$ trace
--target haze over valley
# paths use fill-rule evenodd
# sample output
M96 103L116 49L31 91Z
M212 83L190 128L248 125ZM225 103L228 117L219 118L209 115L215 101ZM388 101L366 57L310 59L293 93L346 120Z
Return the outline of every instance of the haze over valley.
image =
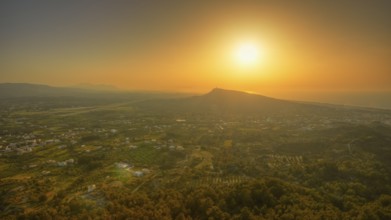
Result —
M125 1L46 1L5 0L0 2L0 46L0 219L228 219L391 219L391 64L391 25L390 2L381 0L367 1L176 1L135 0Z

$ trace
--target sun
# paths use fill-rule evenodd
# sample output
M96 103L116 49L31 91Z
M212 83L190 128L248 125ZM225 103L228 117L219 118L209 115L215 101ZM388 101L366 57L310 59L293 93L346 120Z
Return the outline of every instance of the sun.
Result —
M238 45L234 52L234 58L237 63L243 66L252 66L258 64L260 61L260 55L261 55L259 46L257 44L249 42L245 42L247 43L242 43Z

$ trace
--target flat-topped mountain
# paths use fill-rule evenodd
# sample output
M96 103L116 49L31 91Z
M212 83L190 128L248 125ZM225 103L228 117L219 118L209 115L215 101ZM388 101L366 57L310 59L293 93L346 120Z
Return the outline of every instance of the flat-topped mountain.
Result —
M203 95L192 96L184 94L174 93L142 92L116 91L75 88L69 87L59 87L44 85L21 83L0 83L0 99L15 100L21 101L22 100L28 101L52 99L60 101L69 102L75 99L80 99L81 106L88 101L101 102L109 102L113 103L118 102L127 102L133 107L139 108L144 111L155 112L180 113L224 114L260 114L264 115L273 114L287 114L291 115L304 114L308 115L313 114L324 114L328 115L345 111L355 111L364 109L351 107L313 103L308 103L278 99L265 96L238 91L216 88ZM386 111L388 110L372 109L370 111Z
M294 114L309 113L315 111L319 114L333 110L335 108L332 107L313 105L305 103L300 103L292 101L282 100L255 94L238 91L216 88L208 93L203 95L177 99L155 100L150 100L138 103L135 105L138 107L148 111L154 111L178 113L188 112L189 113L201 112L205 113L228 114Z

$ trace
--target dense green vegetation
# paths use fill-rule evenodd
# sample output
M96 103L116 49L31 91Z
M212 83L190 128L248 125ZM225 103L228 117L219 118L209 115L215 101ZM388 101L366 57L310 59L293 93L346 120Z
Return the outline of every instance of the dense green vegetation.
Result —
M329 113L314 114L252 114L203 112L166 112L155 108L145 111L145 106L129 103L89 104L85 106L74 106L72 102L56 105L57 101L47 100L33 103L33 110L25 101L1 102L0 135L0 219L7 219L391 219L391 115L389 111L354 109L333 110Z

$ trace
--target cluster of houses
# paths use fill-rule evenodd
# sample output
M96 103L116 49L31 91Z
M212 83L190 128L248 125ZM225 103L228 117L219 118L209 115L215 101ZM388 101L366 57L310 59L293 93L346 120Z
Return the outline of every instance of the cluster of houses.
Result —
M75 162L75 160L73 159L68 159L68 160L57 162L57 165L60 167L64 167L69 165L73 165Z
M16 135L12 135L8 134L5 138L1 137L2 140L3 138L2 144L4 144L0 146L0 152L4 152L8 153L15 152L18 154L31 153L35 147L41 146L45 147L46 146L55 145L61 143L61 140L57 138L51 139L44 139L41 137L37 137L37 135L31 134Z
M59 167L64 167L75 164L75 160L71 158L71 159L66 160L62 161L58 161L54 160L51 159L46 161L47 164L55 165Z
M66 148L68 146L67 144L73 145L77 144L80 138L84 135L88 134L99 133L94 131L90 131L86 128L82 128L64 129L64 131L53 132L51 129L46 126L42 126L42 134L36 135L29 133L25 134L17 135L8 134L0 137L2 141L0 144L0 153L10 153L15 152L19 154L29 153L32 152L35 147L40 146L44 147L49 146L58 145L57 147L60 149ZM104 132L114 134L119 131L116 129L100 129L99 132ZM44 139L45 133L55 138L48 139Z
M167 149L171 151L183 151L185 148L183 146L179 145L167 145L169 146L162 144L164 145L156 145L155 144L154 149L159 150L163 149Z
M141 177L145 175L150 173L150 170L146 168L138 169L134 169L134 166L127 163L121 162L116 162L115 165L118 169L122 169L132 173L133 176L137 177Z

